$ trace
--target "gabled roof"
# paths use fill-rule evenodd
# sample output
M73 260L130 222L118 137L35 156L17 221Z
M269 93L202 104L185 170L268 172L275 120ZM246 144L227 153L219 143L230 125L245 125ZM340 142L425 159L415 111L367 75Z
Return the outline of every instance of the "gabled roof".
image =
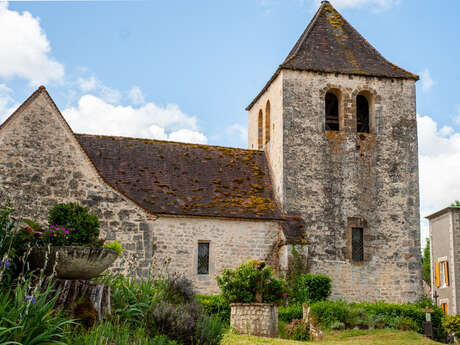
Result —
M323 1L316 14L286 58L261 92L246 109L249 110L277 76L282 69L293 70L335 73L381 77L419 80L419 77L393 64L387 60L365 39L359 33L353 26L349 24L335 8L327 1Z
M99 172L109 184L126 196L154 214L247 218L254 219L283 219L276 204L272 188L267 161L263 151L247 150L243 149L132 138L80 134L76 134L77 139Z

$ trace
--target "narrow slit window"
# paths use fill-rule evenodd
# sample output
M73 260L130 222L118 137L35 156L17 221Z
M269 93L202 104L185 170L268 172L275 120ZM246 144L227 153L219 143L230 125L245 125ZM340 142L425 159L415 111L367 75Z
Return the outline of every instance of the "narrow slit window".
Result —
M270 101L268 99L266 106L266 110L265 115L266 113L265 124L265 143L267 144L270 140L271 134L270 129L271 131L271 121L270 117L271 109Z
M369 113L370 115L369 108L369 103L367 99L364 95L358 95L356 100L357 112L357 132L362 133L369 133Z
M203 243L198 243L198 274L209 274L209 243Z
M363 232L363 228L352 228L352 260L356 262L360 262L364 261L364 243Z
M258 120L258 149L262 149L263 145L263 114L262 110L259 111Z
M327 94L326 92L325 103L326 125L326 130L331 130L338 131L339 129L339 102L338 97L334 94L330 92L328 92Z

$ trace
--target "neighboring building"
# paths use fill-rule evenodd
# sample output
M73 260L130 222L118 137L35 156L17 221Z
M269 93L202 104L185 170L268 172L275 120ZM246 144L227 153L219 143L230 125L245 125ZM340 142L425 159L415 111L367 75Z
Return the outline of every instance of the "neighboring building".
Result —
M327 1L323 1L319 10L288 56L249 107L249 150L141 139L79 134L74 134L44 88L39 88L0 128L0 183L2 195L13 199L26 215L38 214L41 220L45 220L47 210L57 202L78 201L97 213L102 221L102 230L107 239L121 241L127 253L118 267L126 271L131 267L141 276L146 274L153 261L171 259L170 269L186 273L201 293L218 292L214 276L227 267L234 267L250 258L266 260L283 273L289 265L292 245L300 245L310 272L328 274L333 280L333 297L351 300L385 300L391 302L416 301L422 290L420 256L417 137L415 102L415 83L419 77L392 64L381 56Z
M432 299L436 295L437 304L443 309L446 314L455 315L460 313L460 287L458 283L460 279L460 207L448 207L425 218L429 220L430 249L431 267L431 283Z

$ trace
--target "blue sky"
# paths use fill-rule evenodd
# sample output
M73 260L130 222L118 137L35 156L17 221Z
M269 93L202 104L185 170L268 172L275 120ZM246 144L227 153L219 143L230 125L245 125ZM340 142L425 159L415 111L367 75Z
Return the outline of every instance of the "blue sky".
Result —
M246 147L247 114L244 108L264 85L292 47L311 19L319 5L317 0L244 0L222 1L209 0L129 1L0 1L0 31L9 33L0 37L0 122L39 85L44 84L75 131L80 132L138 136ZM419 117L422 215L432 212L460 196L460 184L455 176L460 170L460 98L457 94L457 82L460 78L460 54L458 18L460 7L459 0L434 1L422 0L336 0L331 2L359 32L390 61L423 77L417 84L417 109Z

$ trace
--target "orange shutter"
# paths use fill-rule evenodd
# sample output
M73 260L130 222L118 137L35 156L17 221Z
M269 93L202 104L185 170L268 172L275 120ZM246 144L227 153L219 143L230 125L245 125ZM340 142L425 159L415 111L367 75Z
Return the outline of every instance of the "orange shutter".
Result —
M444 261L444 266L445 276L445 280L446 286L449 286L449 279L448 262L446 261Z
M435 262L435 283L437 287L440 287L440 264L439 262Z

